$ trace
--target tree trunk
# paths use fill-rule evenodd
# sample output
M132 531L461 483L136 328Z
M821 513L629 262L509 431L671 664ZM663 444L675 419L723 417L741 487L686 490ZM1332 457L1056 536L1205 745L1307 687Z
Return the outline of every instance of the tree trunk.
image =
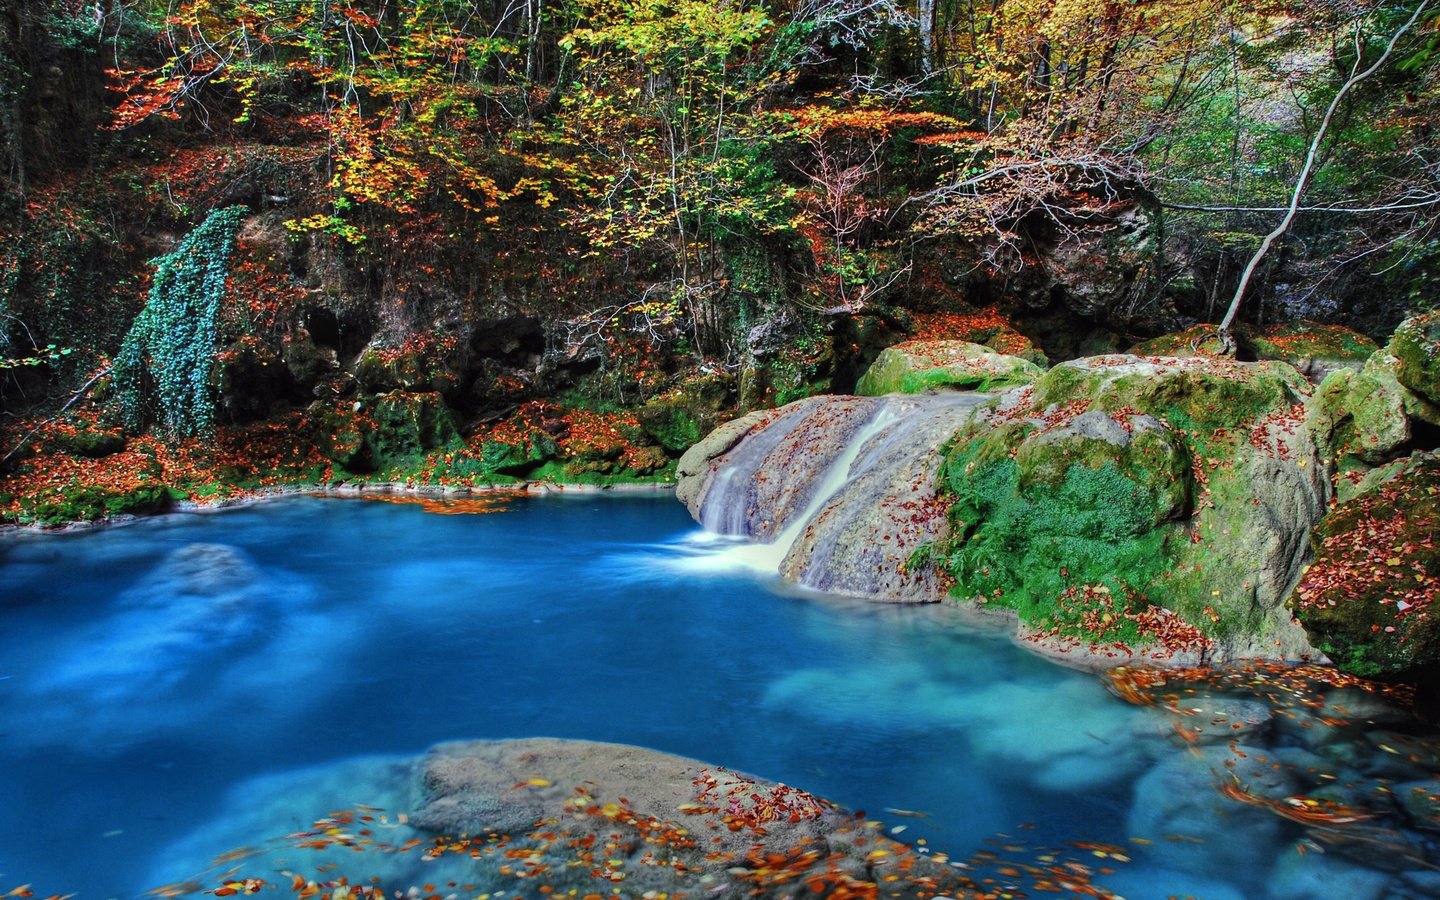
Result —
M924 73L928 74L934 69L934 30L936 7L935 0L918 0L917 17L917 24L921 56L921 66Z

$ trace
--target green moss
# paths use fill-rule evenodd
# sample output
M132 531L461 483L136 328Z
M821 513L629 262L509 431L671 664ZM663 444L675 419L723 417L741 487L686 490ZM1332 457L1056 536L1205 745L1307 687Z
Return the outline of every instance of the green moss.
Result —
M126 441L123 435L117 431L108 431L88 428L74 431L57 431L53 438L54 443L67 454L91 458L100 458L125 450Z
M438 393L414 394L395 391L381 397L376 404L373 415L375 426L367 437L370 455L377 469L404 465L408 462L420 459L429 451L459 443L459 435L449 411Z
M1423 412L1427 406L1399 382L1395 372L1395 358L1385 353L1374 354L1359 373L1344 370L1333 373L1322 382L1311 407L1312 425L1326 447L1327 453L1343 466L1352 458L1370 466L1386 461L1411 439L1411 415Z
M894 393L912 394L941 389L989 391L1030 384L1043 372L1040 367L1026 360L997 353L989 348L963 341L911 341L886 348L859 380L855 392L862 396L878 396Z
M1291 367L1277 363L1244 364L1217 360L1202 365L1170 366L1144 364L1090 367L1082 362L1062 364L1046 372L1036 384L1037 406L1089 401L1102 410L1134 409L1191 433L1243 426L1272 411L1298 403L1309 393L1303 378Z
M1242 344L1242 350L1247 347L1257 359L1290 361L1321 360L1347 363L1358 366L1379 348L1374 341L1364 335L1342 326L1305 321L1298 321L1273 325L1258 329L1247 329Z
M529 480L602 487L611 487L625 485L641 485L670 483L674 481L674 461L670 461L661 469L646 473L639 473L629 469L607 472L588 471L581 467L558 460L552 460L529 472Z
M1166 334L1140 342L1132 346L1128 352L1139 356L1172 357L1215 356L1214 348L1218 348L1218 342L1211 340L1215 326L1207 324L1201 324L1177 333Z
M1015 609L1022 620L1038 628L1095 639L1141 641L1133 626L1113 616L1101 633L1092 629L1084 607L1067 602L1077 588L1102 588L1123 611L1138 612L1149 605L1146 595L1170 564L1164 551L1165 534L1152 528L1161 500L1154 491L1127 476L1110 460L1096 467L1072 465L1058 482L1041 481L1022 486L1018 464L1009 459L989 459L985 438L957 447L947 462L947 480L956 500L951 513L957 539L946 557L947 568L956 580L955 594Z
M1241 359L1274 360L1296 363L1306 360L1314 360L1350 364L1358 368L1378 347L1368 337L1341 326L1302 321L1259 327L1236 324L1231 330ZM1164 335L1135 344L1128 352L1140 356L1217 358L1223 355L1212 324L1200 324L1181 332Z
M122 492L76 482L63 489L58 496L40 500L22 497L19 521L23 524L52 526L82 521L96 521L121 515L154 513L169 508L176 502L188 498L186 493L170 486L161 484L150 485Z
M1408 319L1398 327L1387 347L1388 352L1399 362L1397 376L1400 383L1430 404L1440 405L1440 310Z

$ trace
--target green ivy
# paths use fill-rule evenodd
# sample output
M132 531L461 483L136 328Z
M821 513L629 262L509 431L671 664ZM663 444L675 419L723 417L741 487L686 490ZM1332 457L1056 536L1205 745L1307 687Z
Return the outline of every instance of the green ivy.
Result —
M203 433L215 425L213 378L218 319L239 224L247 210L242 205L214 211L170 254L154 261L156 270L147 302L124 341L114 364L114 377L121 415L128 427L140 429L152 414L172 434L183 437Z

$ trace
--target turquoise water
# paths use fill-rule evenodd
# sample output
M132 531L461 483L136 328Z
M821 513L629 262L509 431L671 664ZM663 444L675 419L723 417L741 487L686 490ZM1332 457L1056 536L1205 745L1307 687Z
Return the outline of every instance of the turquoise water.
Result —
M1212 833L1162 840L1171 828L1200 833L1213 827L1188 806L1158 824L1151 808L1173 792L1175 758L1195 755L1163 713L1118 702L1092 677L1046 663L952 608L875 605L785 591L769 579L726 564L723 548L698 536L684 509L669 496L528 498L490 515L435 515L409 504L298 498L208 514L184 514L81 535L10 535L0 542L0 797L0 891L29 882L39 894L78 892L81 899L131 896L204 867L206 834L233 839L242 806L269 801L260 786L295 772L333 783L356 757L417 754L436 742L454 739L553 736L638 744L786 782L905 828L903 837L965 856L997 833L1022 834L1037 846L1084 840L1123 843L1148 828L1154 844L1133 844L1133 861L1100 881L1129 896L1298 897L1320 880L1344 877L1379 896L1425 896L1423 873L1387 871L1295 851L1307 836L1281 818L1239 804ZM1266 739L1275 752L1315 753L1279 731ZM304 804L305 775L286 782L287 803ZM1199 809L1229 809L1208 794Z

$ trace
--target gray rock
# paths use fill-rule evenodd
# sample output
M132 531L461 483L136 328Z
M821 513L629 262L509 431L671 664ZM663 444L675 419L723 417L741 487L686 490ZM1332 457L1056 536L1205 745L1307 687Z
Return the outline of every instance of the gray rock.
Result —
M359 883L372 878L402 893L427 883L473 884L504 895L540 896L540 885L552 887L554 895L597 893L638 897L650 891L697 896L785 895L805 877L820 877L820 883L871 889L890 871L906 874L885 886L903 897L932 896L937 888L959 892L961 874L882 835L880 823L864 821L802 791L667 754L631 746L541 738L440 744L418 760L362 760L251 781L234 790L215 821L169 848L154 869L157 881L178 882L195 876L216 855L241 847L251 848L226 862L227 878L274 878L277 872L325 872ZM350 810L352 815L331 816L331 810Z
M1167 867L1204 876L1219 871L1240 873L1261 883L1275 858L1294 836L1295 830L1272 812L1225 796L1219 789L1227 783L1236 784L1256 795L1280 799L1293 793L1298 783L1288 772L1261 761L1262 750L1237 744L1236 751L1226 747L1201 747L1194 753L1170 754L1137 782L1135 798L1127 820L1128 834L1152 842L1146 854ZM1245 834L1245 840L1235 840L1236 834Z
M943 395L924 397L889 396L871 424L880 423L850 463L844 486L834 491L797 536L780 565L781 574L810 588L872 599L901 602L933 602L942 599L948 587L933 564L914 558L914 553L948 535L947 502L936 492L943 444L975 413L980 395Z
M1293 849L1279 857L1269 879L1266 900L1312 900L1323 897L1344 898L1348 900L1381 900L1388 897L1394 880L1392 875L1365 867L1348 863L1306 845L1296 845L1309 847L1304 855Z

